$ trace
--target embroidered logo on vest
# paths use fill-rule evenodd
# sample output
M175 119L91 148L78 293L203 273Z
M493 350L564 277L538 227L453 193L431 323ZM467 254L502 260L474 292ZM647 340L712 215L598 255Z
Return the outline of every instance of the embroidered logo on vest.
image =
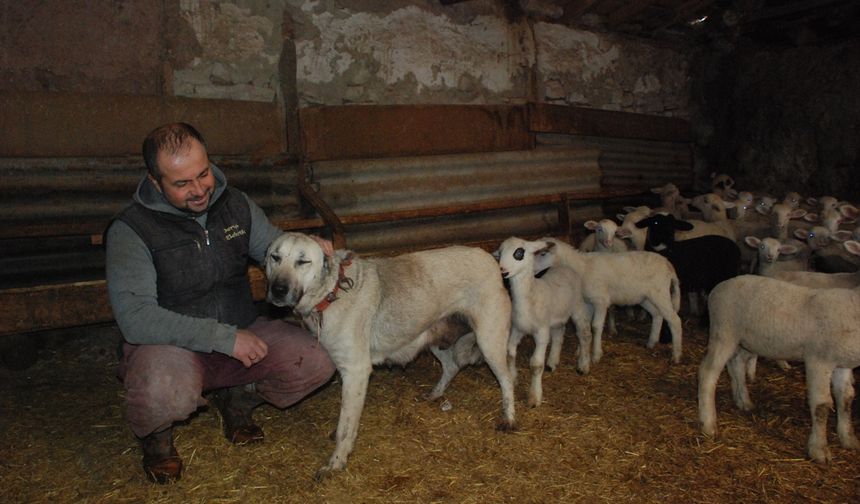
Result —
M240 228L239 224L234 224L225 228L224 229L225 239L228 241L245 235L246 231Z

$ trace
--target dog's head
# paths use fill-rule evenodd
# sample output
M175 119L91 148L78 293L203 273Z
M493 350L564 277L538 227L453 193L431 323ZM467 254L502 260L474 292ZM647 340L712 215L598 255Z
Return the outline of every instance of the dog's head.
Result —
M306 291L321 282L323 276L329 267L328 258L332 253L331 243L327 241L300 233L285 233L274 240L269 247L265 261L265 268L268 284L267 301L277 306L296 306Z

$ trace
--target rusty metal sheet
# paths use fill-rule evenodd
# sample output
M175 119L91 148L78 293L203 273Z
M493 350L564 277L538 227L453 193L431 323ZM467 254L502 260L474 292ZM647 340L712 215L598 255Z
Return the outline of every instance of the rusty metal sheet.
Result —
M118 157L114 158L7 158L0 161L0 238L73 234L100 234L112 216L131 202L132 195L139 181L146 173L138 157ZM302 211L296 187L296 167L271 158L255 160L241 157L213 156L212 160L226 173L229 183L248 193L267 213L271 219L285 219L299 217Z
M557 135L541 134L536 136L539 145L586 147L600 149L601 153L599 163L603 175L602 185L608 188L622 186L642 187L646 189L673 182L683 190L691 187L693 182L693 169L692 152L688 143L682 142L655 141L570 135Z
M600 190L601 171L598 164L599 150L587 147L581 148L562 147L516 151L316 162L311 164L312 181L319 186L319 194L338 215L344 215L438 206L501 198L567 192L583 192Z
M352 105L302 108L300 113L304 150L307 159L313 161L339 159L374 158L400 156L516 150L529 148L532 142L526 127L524 107L519 106L489 105Z
M160 96L22 92L0 91L0 157L58 157L139 155L143 139L152 129L167 122L184 121L193 124L206 137L210 153L225 155L271 155L287 152L284 115L276 103L215 99L200 99Z
M572 107L539 103L528 103L528 112L529 129L536 133L549 133L588 136L680 142L691 142L691 131L689 122L685 119L578 107Z
M458 205L483 201L572 192L597 192L601 190L601 171L598 164L599 150L586 147L562 147L503 152L458 154L357 160L323 161L312 163L309 168L314 183L319 189L319 194L347 224L349 216L380 212L393 212ZM512 209L400 221L346 226L347 247L363 252L399 249L411 249L450 243L470 243L514 235L537 236L559 232L558 211L553 203ZM579 203L573 219L584 213L597 214Z

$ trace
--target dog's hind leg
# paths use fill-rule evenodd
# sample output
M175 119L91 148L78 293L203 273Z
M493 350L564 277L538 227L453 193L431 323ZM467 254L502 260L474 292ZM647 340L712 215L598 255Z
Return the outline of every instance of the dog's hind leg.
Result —
M510 317L509 312L503 316L487 317L477 320L474 327L476 334L477 342L485 361L496 377L501 387L503 416L497 427L499 430L508 431L516 429L514 395L514 380L510 373L509 362L515 359L515 354L510 354L508 342L510 327Z
M431 346L430 350L439 361L442 366L442 374L438 382L432 390L425 396L429 400L434 400L440 398L444 393L453 378L458 374L459 370L468 365L473 365L479 363L482 358L480 351L476 344L476 337L474 332L469 332L461 337L453 344L444 349L437 346Z

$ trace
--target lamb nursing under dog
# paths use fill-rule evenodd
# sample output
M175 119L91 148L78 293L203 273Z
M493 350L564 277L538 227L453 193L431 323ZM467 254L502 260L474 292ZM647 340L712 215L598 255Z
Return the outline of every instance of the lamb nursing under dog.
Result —
M463 362L474 357L473 347L476 342L483 358L495 375L501 388L503 415L498 429L509 430L515 428L514 385L509 369L508 341L511 318L511 302L504 287L497 262L490 254L478 248L454 247L417 252L389 258L360 258L347 251L332 251L330 243L299 233L284 233L270 245L265 262L266 275L269 283L267 300L277 306L291 306L317 335L339 371L342 382L341 410L336 432L336 447L328 462L317 474L318 479L331 471L343 469L353 449L373 365L388 362L404 364L437 341L452 316L459 316L469 323L473 331L445 350L433 349L443 366L443 375L430 395L431 399L440 396Z

